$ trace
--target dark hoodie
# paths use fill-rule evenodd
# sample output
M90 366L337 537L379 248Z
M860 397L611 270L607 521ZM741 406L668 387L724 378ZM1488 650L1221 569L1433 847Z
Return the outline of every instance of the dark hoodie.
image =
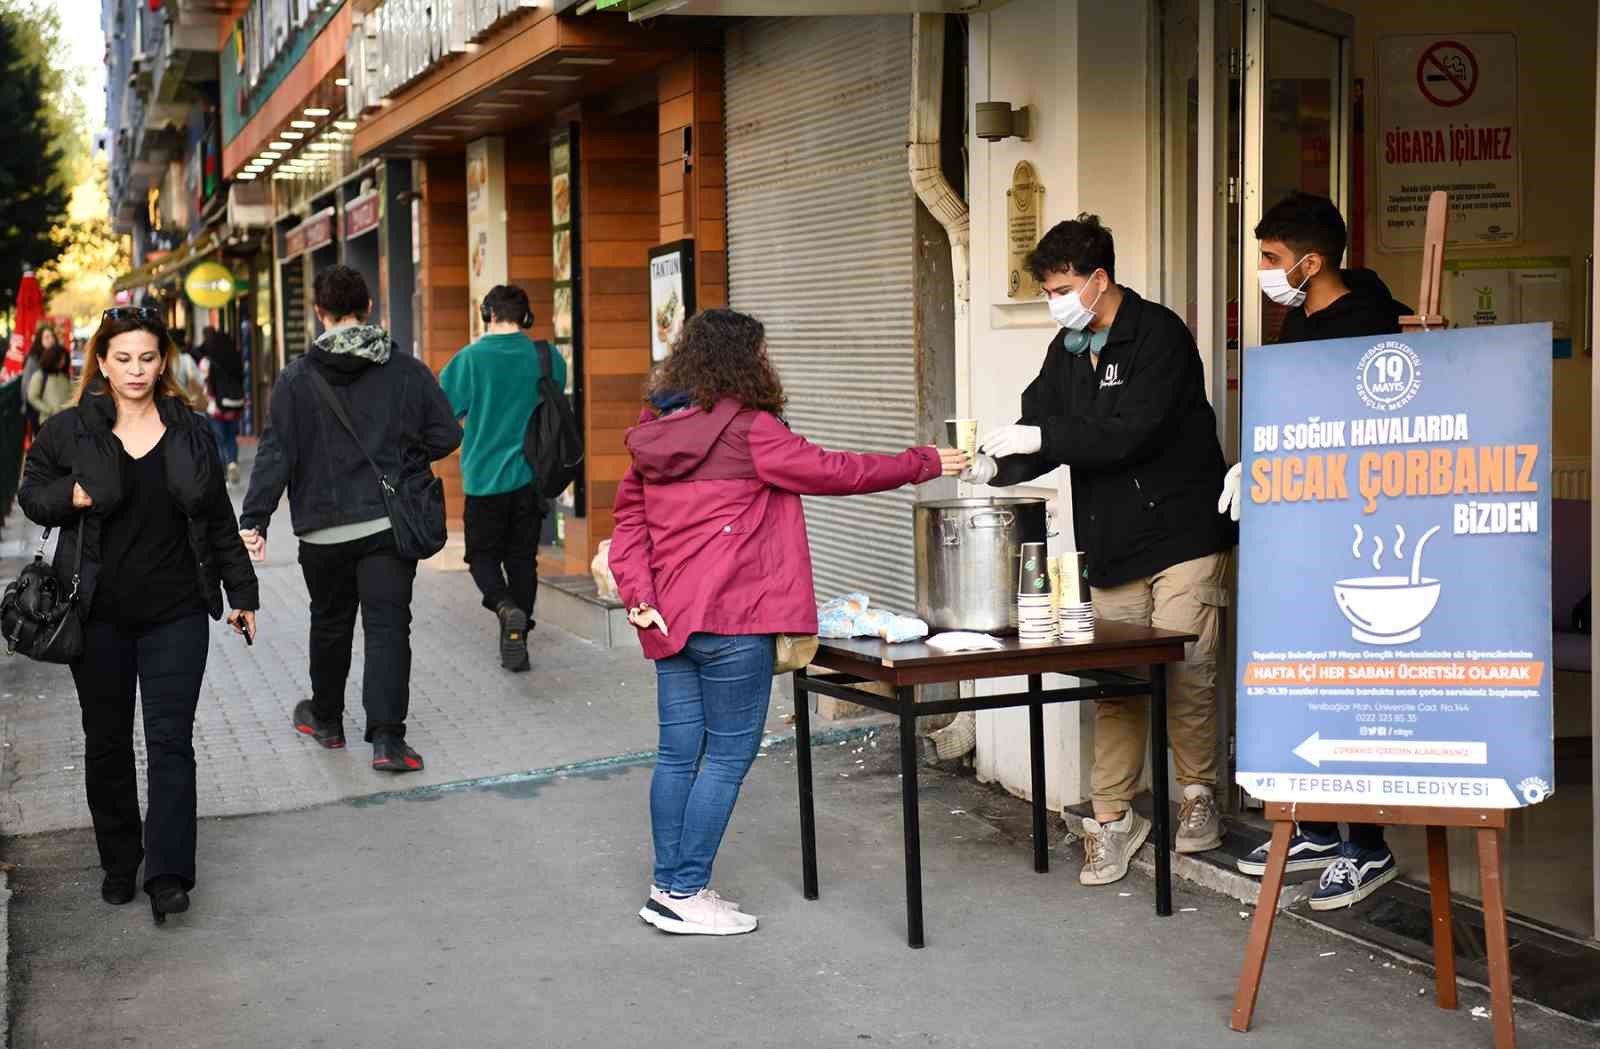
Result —
M1286 314L1278 344L1400 333L1399 317L1412 314L1411 308L1396 300L1382 279L1370 269L1361 268L1341 271L1341 278L1350 291L1321 310L1308 316L1303 305Z
M296 535L382 519L388 514L380 486L361 447L389 477L400 476L403 466L424 456L429 463L449 455L461 443L462 431L431 369L413 357L394 353L388 335L380 328L360 324L324 333L307 354L288 364L274 386L267 429L260 444L239 524L264 534L286 487ZM312 368L331 385L362 439L359 448L327 407L312 376Z

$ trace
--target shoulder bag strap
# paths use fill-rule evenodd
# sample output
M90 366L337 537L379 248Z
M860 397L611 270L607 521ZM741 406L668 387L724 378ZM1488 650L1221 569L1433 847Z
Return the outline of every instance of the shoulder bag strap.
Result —
M312 381L322 399L352 439L377 476L385 491L392 491L392 487L381 469L367 452L348 415L331 386L314 365L308 365L308 370Z
M552 406L557 412L560 423L569 440L579 447L578 458L567 466L574 467L583 460L582 444L570 403L567 398L563 389L554 382L551 345L545 340L539 340L537 344L542 370L540 381L541 395L545 394L544 388L547 384L554 402Z
M69 603L75 603L78 595L83 557L84 534L87 524L87 514L83 514L79 517L75 549L75 559L71 584L71 589L68 599Z

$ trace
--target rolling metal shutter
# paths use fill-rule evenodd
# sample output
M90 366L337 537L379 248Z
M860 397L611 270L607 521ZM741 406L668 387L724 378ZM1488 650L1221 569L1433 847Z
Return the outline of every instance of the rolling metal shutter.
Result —
M897 453L917 442L917 381L913 315L914 199L905 156L910 96L910 17L760 18L731 29L725 45L725 105L727 224L730 306L764 321L771 355L789 395L788 421L797 432L828 448ZM914 611L913 490L867 496L805 499L818 597L864 589L878 605L905 612Z

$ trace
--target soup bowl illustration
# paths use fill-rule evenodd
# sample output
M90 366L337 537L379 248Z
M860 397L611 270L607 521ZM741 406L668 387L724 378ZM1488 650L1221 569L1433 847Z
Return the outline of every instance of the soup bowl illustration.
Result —
M1441 589L1439 580L1395 575L1351 578L1337 581L1333 586L1335 600L1341 612L1352 625L1352 636L1356 641L1386 645L1403 644L1420 639L1422 624L1436 607Z

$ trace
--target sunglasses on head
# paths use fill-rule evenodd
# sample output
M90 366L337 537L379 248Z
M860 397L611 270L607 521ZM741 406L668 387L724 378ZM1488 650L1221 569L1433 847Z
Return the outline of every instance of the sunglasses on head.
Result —
M163 323L160 311L152 307L140 306L117 306L105 310L102 315L102 321L137 321L149 323Z

